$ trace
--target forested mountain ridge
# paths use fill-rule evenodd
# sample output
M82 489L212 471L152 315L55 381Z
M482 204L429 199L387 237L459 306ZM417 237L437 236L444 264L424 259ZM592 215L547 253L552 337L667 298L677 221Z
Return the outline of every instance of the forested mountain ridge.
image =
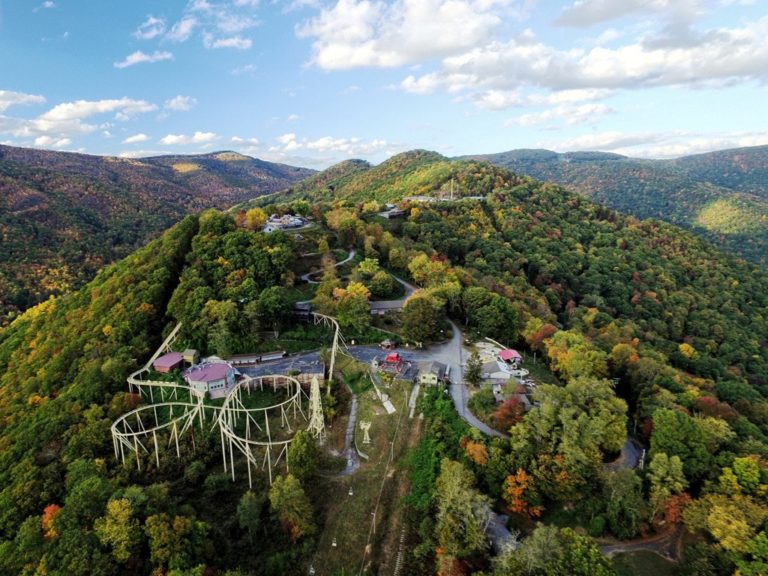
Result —
M669 160L649 160L629 158L621 155L595 152L574 152L560 154L546 150L515 150L498 154L474 155L466 158L483 159L542 180L555 182L612 208L642 218L658 218L689 229L734 254L765 265L768 245L768 146L721 151Z
M19 574L198 574L207 568L259 574L304 574L318 542L310 536L295 538L266 502L266 480L258 475L251 518L237 504L246 487L222 474L218 434L196 436L197 450L186 439L180 457L142 471L114 460L109 429L111 420L136 405L138 398L125 392L124 378L145 360L173 323L183 321L183 344L198 345L203 352L248 351L259 345L260 326L301 333L284 294L297 283L299 255L355 247L361 258L345 288L329 265L314 302L337 314L347 335L372 320L366 303L373 280L362 268L396 272L420 287L402 310L402 336L409 341L437 339L446 314L468 334L482 332L539 355L560 384L540 386L534 397L542 407L515 421L507 438L491 439L467 430L443 393L424 399L427 429L411 458L412 479L405 559L409 574L432 574L447 567L496 575L614 574L588 538L566 530L536 563L523 569L520 556L508 552L490 563L484 534L452 529L446 518L470 521L479 504L494 502L516 517L548 519L548 512L561 513L596 536L608 533L626 539L682 521L701 536L681 574L731 574L760 566L768 507L768 275L673 225L627 217L560 188L483 162L451 161L428 151L401 154L374 168L356 161L335 167L288 192L257 200L270 212L313 212L316 240L248 229L248 219L212 210L185 220L145 248L99 273L84 289L29 309L0 334L0 572ZM625 439L628 419L649 448L646 470L609 472L602 466ZM385 220L376 214L387 201L403 209L400 219ZM451 496L474 495L468 509L450 508ZM442 201L402 200L416 195L443 196ZM253 546L248 530L269 534ZM313 520L323 529L322 503ZM739 527L739 539L730 538L731 525ZM574 561L591 569L574 572Z
M136 160L0 146L0 241L0 318L15 310L21 310L47 297L80 285L106 264L128 254L187 214L209 207L225 208L256 195L275 191L314 172L310 170L265 162L230 152L222 152L193 156L164 156Z

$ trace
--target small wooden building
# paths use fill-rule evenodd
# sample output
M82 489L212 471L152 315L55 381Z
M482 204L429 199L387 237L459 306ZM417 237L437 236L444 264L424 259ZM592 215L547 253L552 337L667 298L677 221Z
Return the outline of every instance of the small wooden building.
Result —
M446 376L447 368L445 364L436 361L432 361L421 368L419 374L419 383L423 385L434 386L445 380Z
M193 349L186 349L183 353L183 359L186 364L191 365L196 364L199 360L199 354L197 350Z

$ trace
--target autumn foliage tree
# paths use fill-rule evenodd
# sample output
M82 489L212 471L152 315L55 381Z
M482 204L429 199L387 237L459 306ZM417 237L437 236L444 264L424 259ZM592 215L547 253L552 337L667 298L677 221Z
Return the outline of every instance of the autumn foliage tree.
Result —
M54 524L54 520L62 508L56 504L49 504L44 510L41 519L41 526L43 531L43 535L46 540L49 540L56 537L57 533Z
M506 431L514 425L521 421L525 413L524 407L518 396L513 395L505 399L493 414L493 419L497 428Z
M534 478L523 469L519 468L515 474L511 474L505 479L503 490L503 499L512 513L525 514L532 517L539 517L544 509L541 503L540 496L536 490Z

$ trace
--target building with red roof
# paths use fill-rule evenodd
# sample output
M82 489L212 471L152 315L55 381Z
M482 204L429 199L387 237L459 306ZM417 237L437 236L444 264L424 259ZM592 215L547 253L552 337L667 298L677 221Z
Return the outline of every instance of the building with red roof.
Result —
M160 373L168 373L182 365L183 359L183 354L178 352L169 352L157 358L153 363L154 370Z
M522 355L517 351L513 349L504 349L499 352L498 356L501 361L508 365L518 368L522 362Z

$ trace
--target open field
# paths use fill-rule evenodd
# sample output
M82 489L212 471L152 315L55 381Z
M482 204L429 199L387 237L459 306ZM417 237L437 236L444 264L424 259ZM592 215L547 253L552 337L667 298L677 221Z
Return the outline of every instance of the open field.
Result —
M387 391L398 411L388 416L372 388L358 396L359 405L358 422L367 420L372 423L370 431L371 444L363 446L363 432L358 428L355 433L358 446L370 459L361 461L361 467L352 475L323 479L316 489L325 493L324 508L320 511L326 522L311 564L318 576L341 574L375 573L383 558L389 558L397 552L389 549L399 540L392 537L393 530L399 534L399 499L407 481L407 473L399 468L397 463L404 454L409 438L418 433L420 420L408 418L407 401L411 386L405 383L395 383Z

